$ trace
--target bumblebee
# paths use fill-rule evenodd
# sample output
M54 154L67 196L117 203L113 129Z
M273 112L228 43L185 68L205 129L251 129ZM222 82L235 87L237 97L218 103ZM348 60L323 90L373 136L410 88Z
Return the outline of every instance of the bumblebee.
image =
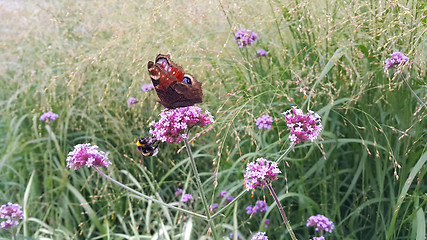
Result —
M159 142L158 140L152 141L153 140L149 137L144 137L146 138L141 138L137 141L136 146L137 144L137 149L142 155L147 156L153 156L157 155Z

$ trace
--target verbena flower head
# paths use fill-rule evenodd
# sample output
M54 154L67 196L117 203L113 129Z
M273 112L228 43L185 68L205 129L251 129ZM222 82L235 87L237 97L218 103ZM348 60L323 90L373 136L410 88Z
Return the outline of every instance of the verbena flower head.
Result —
M177 188L176 192L175 193L174 192L175 196L179 196L180 195L184 192L183 191L181 188Z
M255 56L267 56L268 52L264 49L259 49L258 51L257 49Z
M147 83L149 84L144 84L141 88L142 91L147 92L145 91L150 91L154 90L154 85L151 83Z
M22 207L18 204L13 204L10 202L1 206L0 207L0 217L1 219L5 219L7 220L1 222L0 224L0 228L4 229L8 229L13 226L19 224L18 220L23 219L23 214Z
M264 227L268 227L270 223L270 220L269 219L265 219L264 226Z
M242 48L255 43L258 39L258 35L250 30L245 29L241 29L235 33L235 39L238 44L239 48Z
M229 236L230 239L233 239L234 235L233 233L230 233ZM237 235L237 239L241 239L241 237L238 233Z
M108 159L107 154L102 151L98 151L98 145L91 145L89 142L84 144L79 144L74 146L74 150L69 152L66 160L68 169L74 168L74 170L77 170L84 166L90 168L91 166L100 167L107 167L112 164Z
M262 128L270 129L273 121L273 118L266 114L267 115L262 115L262 116L257 118L256 120L256 124L260 130Z
M42 121L48 121L49 119L53 121L56 120L59 116L58 114L54 113L51 111L44 113L40 116L39 120Z
M290 129L290 133L289 138L294 143L298 143L309 140L313 142L313 141L317 139L318 135L322 129L322 125L320 116L312 111L308 111L308 114L303 114L303 111L295 106L291 107L293 108L281 113L285 116L288 128Z
M250 205L245 208L247 209L245 209L247 214L252 214L253 210L253 209L252 205Z
M254 205L254 213L261 212L266 212L268 210L268 206L266 202L264 201L258 200L256 203L255 207Z
M265 186L274 180L278 179L277 177L278 173L281 173L276 162L269 161L263 158L259 158L254 162L248 163L246 167L246 172L244 176L245 178L245 185L247 191L254 189L258 186Z
M189 201L193 199L193 196L190 194L184 194L181 201L184 202L184 203Z
M318 237L314 237L310 240L324 240L326 239L322 236Z
M211 210L213 210L217 208L218 208L219 204L217 203L213 203L211 207Z
M128 107L130 107L138 102L137 101L135 98L132 97L128 99Z
M150 130L150 133L154 136L152 140L159 140L163 142L175 143L179 143L182 139L188 137L184 133L186 130L195 126L205 127L208 124L213 122L213 118L211 114L206 110L203 115L201 108L193 106L185 107L167 110L163 110L160 114L160 120L157 122L153 122L149 124L155 128Z
M226 190L222 190L218 195L218 197L222 198L223 197L227 194L227 191Z
M318 231L322 230L332 233L334 226L333 222L323 215L317 214L319 215L311 216L307 221L306 227L312 226L316 227L315 230Z
M400 66L406 64L406 62L410 59L401 52L395 52L389 55L392 57L386 59L384 62L385 66L383 66L383 69L386 70L396 66Z
M252 240L268 240L268 236L264 235L267 233L263 232L259 232L255 234L251 239Z
M230 202L234 200L234 196L230 195L225 199L229 202Z

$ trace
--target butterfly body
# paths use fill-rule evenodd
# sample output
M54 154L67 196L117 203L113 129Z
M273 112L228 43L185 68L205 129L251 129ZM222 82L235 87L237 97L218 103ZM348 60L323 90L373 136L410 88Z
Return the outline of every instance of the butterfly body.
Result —
M137 141L136 146L137 144L137 149L142 155L147 156L153 156L157 155L158 151L158 142L156 141L151 141L151 138L147 137L145 138L141 138Z
M149 73L157 94L160 99L159 103L165 107L171 109L182 107L191 106L197 103L201 103L203 98L202 87L201 89L202 84L194 78L191 74L185 73L182 67L170 60L170 56L168 55L159 54L156 58L155 62L149 61L147 66Z

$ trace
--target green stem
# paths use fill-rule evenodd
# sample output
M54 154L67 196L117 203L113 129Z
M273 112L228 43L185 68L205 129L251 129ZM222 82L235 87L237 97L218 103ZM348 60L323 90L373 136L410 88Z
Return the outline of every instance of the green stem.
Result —
M212 218L210 214L209 206L207 202L205 194L203 188L202 183L200 179L196 164L187 138L185 138L184 141L188 155L189 155L190 161L195 178L202 202L204 206L207 218L208 223L212 233L214 240L219 239L217 235L216 236L215 226Z
M278 198L271 185L271 183L270 182L267 186L277 205L283 220L287 228L290 235L293 240L297 240L297 239L287 218L283 208Z
M12 240L16 240L16 236L17 230L16 232L15 226L12 226L12 231L11 232L12 236Z
M412 89L406 80L403 76L402 72L399 73L401 74L399 74L402 79L405 83L411 92L423 106L425 108L427 108L426 104L424 103Z
M290 145L288 148L288 149L275 161L279 164L289 153L293 148L295 145L294 141L293 143L292 141Z
M171 205L168 204L146 195L135 190L125 185L110 177L96 167L93 167L99 174L119 186L145 199L150 200L161 205L169 208L174 209L178 211L186 213L206 220L207 218L206 216L199 214Z

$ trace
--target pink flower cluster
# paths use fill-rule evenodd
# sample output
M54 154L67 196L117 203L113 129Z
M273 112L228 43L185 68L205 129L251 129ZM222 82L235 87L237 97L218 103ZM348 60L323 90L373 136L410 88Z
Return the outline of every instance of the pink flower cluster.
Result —
M386 59L384 62L385 66L383 66L383 69L386 70L391 68L395 66L399 66L404 64L410 59L401 52L395 52L389 55L392 57Z
M268 240L268 237L265 232L259 232L255 234L251 239L252 240Z
M262 115L262 116L257 118L256 120L256 124L260 130L262 128L270 129L273 121L273 118L266 114L267 115Z
M319 215L311 216L307 221L306 227L312 226L316 227L315 230L318 231L326 231L330 233L332 233L334 226L333 222L323 215L317 214Z
M69 152L66 160L68 169L74 167L74 170L77 170L84 166L90 168L91 166L100 167L104 167L104 166L108 167L111 163L108 159L107 154L102 151L98 151L98 145L91 145L89 142L84 144L79 144L75 146L73 151Z
M322 129L322 126L320 116L312 111L310 111L304 115L302 110L294 106L291 109L281 113L285 116L288 128L291 130L289 137L293 143L298 143L309 140L313 142L313 141L317 139L318 135Z
M282 172L278 169L278 163L267 160L263 158L258 158L255 162L251 162L247 164L246 168L246 172L244 176L245 180L245 186L247 191L254 189L258 186L265 186L274 180L278 180L277 175Z
M0 228L4 229L8 229L13 226L18 224L20 223L16 220L23 219L23 214L22 207L18 204L13 204L10 202L7 204L5 204L0 207L0 218L2 219L6 219L6 221L2 221L0 224Z
M157 122L153 122L149 124L155 128L150 130L150 132L153 136L153 140L159 140L163 142L174 143L179 143L183 139L187 137L184 132L189 129L195 126L205 127L208 124L213 122L213 118L211 114L207 111L203 114L201 108L193 106L183 107L174 109L164 110L160 113L160 120Z

